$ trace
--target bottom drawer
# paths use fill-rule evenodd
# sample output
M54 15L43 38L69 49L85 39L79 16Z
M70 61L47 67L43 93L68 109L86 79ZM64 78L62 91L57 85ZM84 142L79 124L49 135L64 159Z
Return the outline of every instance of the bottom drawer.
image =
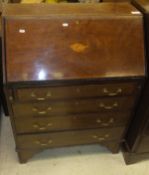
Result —
M17 136L16 140L17 142L17 146L20 148L43 148L48 147L46 148L53 147L66 146L73 145L97 143L104 142L104 141L117 140L121 139L124 129L124 127L115 127L117 128L103 129L94 129L78 131L61 132L57 132L42 134L37 134L23 135Z
M137 152L140 153L149 152L149 136L144 136L141 140L141 141L137 149Z

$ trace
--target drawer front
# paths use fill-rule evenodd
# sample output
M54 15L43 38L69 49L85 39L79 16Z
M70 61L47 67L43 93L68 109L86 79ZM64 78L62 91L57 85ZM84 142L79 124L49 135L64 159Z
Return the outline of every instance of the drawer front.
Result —
M17 136L16 140L19 148L40 148L64 146L81 144L85 144L98 143L111 140L117 140L121 139L124 129L123 127L116 127L118 128L106 129L98 129L78 131L60 132L53 133L41 134L23 135Z
M120 98L110 98L96 99L80 100L60 101L55 102L51 103L52 102L44 103L35 103L23 104L17 103L12 105L14 114L16 117L25 116L25 117L30 116L45 116L57 114L64 115L66 114L90 112L109 111L117 111L128 110L132 108L134 103L134 97L122 97Z
M41 101L57 99L65 99L74 98L89 97L108 96L113 96L130 95L137 92L136 91L138 86L137 83L133 82L135 83L129 83L105 84L89 85L75 86L55 87L47 87L31 88L21 89L17 89L16 94L16 99L20 101Z
M128 121L128 117L129 119L130 114L129 112L125 113L113 112L106 112L104 113L100 113L84 114L80 115L78 114L74 115L62 116L40 117L36 117L26 118L19 117L15 119L15 124L17 132L18 133L22 133L41 132L58 130L68 130L77 129L94 128L105 127L124 126Z

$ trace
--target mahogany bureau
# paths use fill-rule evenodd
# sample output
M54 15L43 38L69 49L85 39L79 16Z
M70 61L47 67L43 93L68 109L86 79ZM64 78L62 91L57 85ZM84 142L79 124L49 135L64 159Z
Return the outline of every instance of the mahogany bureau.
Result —
M131 124L127 134L126 137L126 141L124 149L124 154L125 161L127 164L131 164L144 159L149 158L149 79L147 78L145 85L141 94L141 96L138 107L136 111L135 117ZM144 15L144 20L146 45L147 69L147 73L149 76L149 1L147 0L135 0L134 2L133 0L133 5L141 11Z
M4 70L5 79L4 83L15 140L20 162L24 163L34 154L47 148L85 144L100 144L105 146L115 153L119 151L120 144L124 141L124 135L132 118L142 86L144 82L145 72L143 26L142 16L138 10L129 4L125 3L102 3L93 5L85 4L37 4L31 5L9 4L4 6L3 13L3 29L4 61Z

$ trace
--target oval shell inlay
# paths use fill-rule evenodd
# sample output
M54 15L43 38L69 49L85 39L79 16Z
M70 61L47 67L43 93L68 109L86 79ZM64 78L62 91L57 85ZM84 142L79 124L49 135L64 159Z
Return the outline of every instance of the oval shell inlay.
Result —
M75 44L71 44L70 47L74 52L76 52L80 53L85 51L88 47L89 46L81 43L73 43Z

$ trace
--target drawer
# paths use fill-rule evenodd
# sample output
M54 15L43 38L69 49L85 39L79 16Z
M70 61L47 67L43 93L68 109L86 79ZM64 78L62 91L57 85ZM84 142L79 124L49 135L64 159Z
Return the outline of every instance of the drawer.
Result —
M83 113L90 112L109 111L123 111L128 110L132 108L134 103L134 97L116 97L114 98L105 98L97 99L69 100L64 101L50 102L50 101L46 103L41 102L39 103L17 103L12 105L14 114L17 117L26 116L24 117L35 116L47 116L57 114L63 115L73 113Z
M22 89L24 88L18 89L16 91L16 99L20 101L41 101L59 99L79 98L84 97L89 97L108 96L113 96L130 95L137 92L136 91L138 86L137 83L133 82L135 83L124 83L100 84L76 86L55 87L46 87L32 88L28 88Z
M117 128L107 129L94 129L78 131L61 132L57 132L42 134L41 134L21 135L16 137L17 144L19 148L25 148L23 149L30 148L39 148L52 147L65 146L81 144L85 144L98 143L111 140L117 140L121 139L124 129L123 127L115 127Z
M79 129L92 128L107 127L120 126L124 126L128 121L130 114L129 112L125 113L113 112L103 112L105 113L100 113L84 114L80 114L64 116L60 116L42 117L37 117L25 118L19 117L15 119L15 124L17 133L22 133L41 132L58 130L66 130Z

